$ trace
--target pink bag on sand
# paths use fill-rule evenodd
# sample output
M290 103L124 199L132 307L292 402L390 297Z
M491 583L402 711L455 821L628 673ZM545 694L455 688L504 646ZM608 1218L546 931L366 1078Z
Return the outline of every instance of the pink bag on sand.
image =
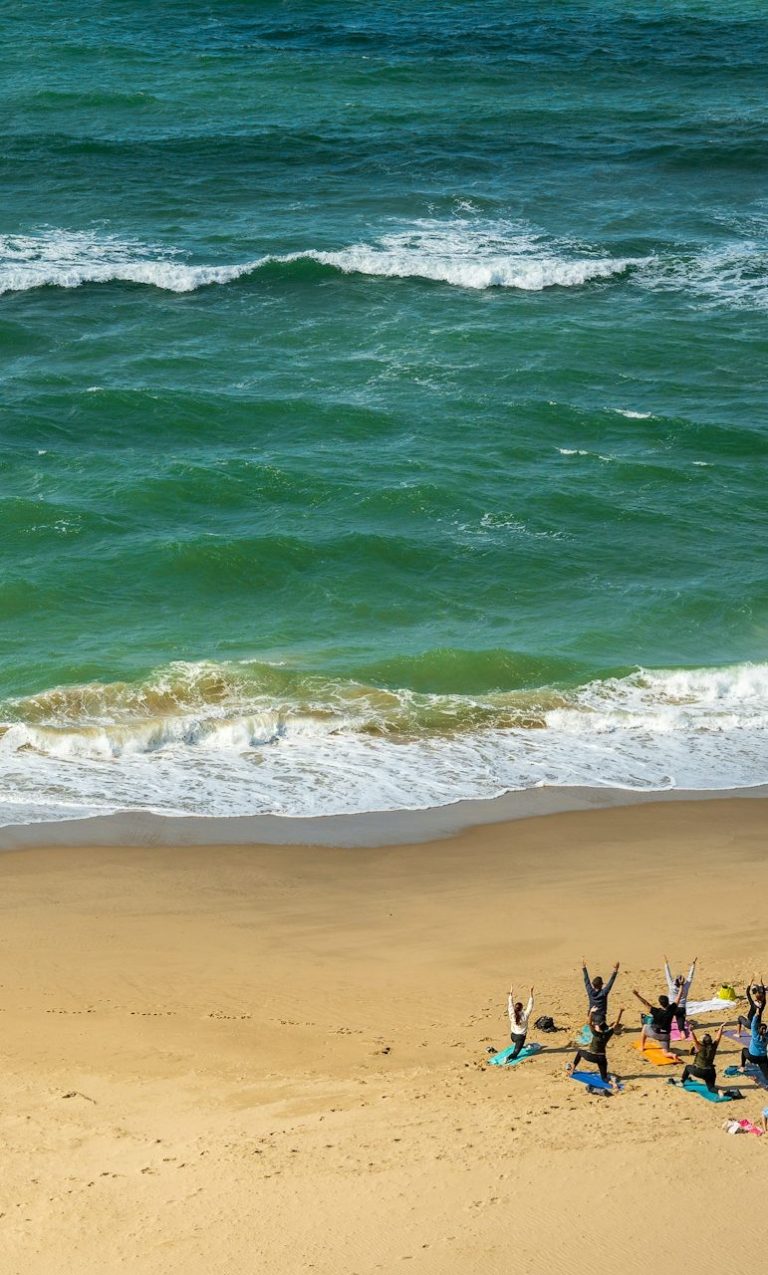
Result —
M751 1121L747 1119L736 1120L732 1119L725 1120L723 1126L725 1131L733 1135L744 1133L752 1133L758 1136L763 1136L763 1130Z

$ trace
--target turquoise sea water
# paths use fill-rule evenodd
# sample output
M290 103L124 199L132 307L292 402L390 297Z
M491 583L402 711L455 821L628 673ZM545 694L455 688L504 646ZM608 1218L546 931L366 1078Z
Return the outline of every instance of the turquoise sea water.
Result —
M81 3L76 9L37 0L8 10L0 66L5 104L0 215L0 822L135 806L196 813L299 812L423 805L541 783L724 786L768 780L766 319L768 308L768 23L758 3L454 2L432 3Z

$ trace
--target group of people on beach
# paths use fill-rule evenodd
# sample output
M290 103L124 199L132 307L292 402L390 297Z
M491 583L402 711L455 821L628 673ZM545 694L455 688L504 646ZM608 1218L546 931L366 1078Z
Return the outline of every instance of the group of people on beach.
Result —
M687 974L673 975L666 956L663 967L668 990L653 1003L634 988L632 993L642 1005L640 1049L656 1048L670 1054L669 1062L676 1060L670 1052L673 1024L677 1029L679 1039L691 1039L693 1060L684 1067L680 1083L695 1080L701 1081L710 1093L716 1093L716 1058L725 1028L724 1023L714 1035L707 1031L698 1037L687 1017L689 994L696 973L697 958L693 960ZM616 963L607 982L600 976L591 977L584 960L582 969L588 1007L586 1043L579 1046L566 1071L571 1076L582 1061L595 1066L603 1084L615 1089L619 1083L618 1077L609 1074L607 1048L612 1037L621 1030L624 1007L620 1008L614 1021L609 1023L608 1000L620 970L620 963ZM746 1033L750 1042L741 1050L741 1067L755 1067L768 1086L768 1023L763 1021L766 1008L766 986L761 978L753 978L746 988L748 1012L737 1019L738 1036ZM512 1049L507 1059L514 1062L526 1045L529 1024L535 1005L533 986L526 1005L517 1000L510 988L508 1003ZM768 1130L768 1107L763 1113L763 1125Z

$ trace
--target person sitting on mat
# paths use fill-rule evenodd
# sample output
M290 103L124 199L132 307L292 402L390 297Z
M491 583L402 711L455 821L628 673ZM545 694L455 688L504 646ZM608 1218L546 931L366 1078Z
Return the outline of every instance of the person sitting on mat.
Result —
M760 1006L752 1019L750 1031L750 1043L748 1048L742 1048L741 1063L743 1068L750 1064L758 1068L763 1078L768 1082L768 1025L762 1022L763 1008Z
M597 1022L597 1011L592 1011L590 1015L590 1023L591 1039L588 1047L577 1051L573 1060L566 1068L567 1075L572 1075L581 1060L591 1063L597 1067L602 1081L614 1088L618 1088L618 1077L609 1078L607 1066L607 1044L620 1025L624 1010L622 1006L614 1023L609 1027L605 1021Z
M761 977L760 983L755 979L746 986L745 993L749 1007L747 1016L740 1015L738 1019L739 1035L744 1031L749 1035L751 1031L752 1022L758 1010L764 1011L766 1004L766 989Z
M651 1021L647 1021L648 1015L641 1015L641 1033L640 1046L641 1050L645 1049L647 1039L654 1040L669 1052L671 1027L676 1015L679 1002L679 998L683 991L683 984L677 988L677 999L672 1003L669 997L663 994L658 997L658 1006L654 1006L634 988L633 993L641 1003L647 1007Z
M693 958L687 977L681 973L673 978L666 954L664 960L664 970L670 1001L675 1002L677 1006L674 1017L681 1035L685 1032L686 1006L689 993L695 974L698 957Z
M702 1080L711 1094L717 1092L715 1085L716 1079L715 1059L724 1029L723 1024L714 1038L708 1032L699 1040L692 1028L691 1033L695 1051L693 1064L685 1065L681 1079L682 1085L691 1078Z
M531 986L529 999L526 1007L524 1009L522 1002L514 1000L513 990L510 989L508 999L508 1012L510 1021L511 1037L514 1048L507 1061L515 1060L525 1046L529 1020L534 1008L534 988Z
M584 981L588 999L590 1019L594 1015L598 1024L606 1024L608 997L613 986L620 968L617 961L606 985L600 975L591 979L584 959L582 964Z

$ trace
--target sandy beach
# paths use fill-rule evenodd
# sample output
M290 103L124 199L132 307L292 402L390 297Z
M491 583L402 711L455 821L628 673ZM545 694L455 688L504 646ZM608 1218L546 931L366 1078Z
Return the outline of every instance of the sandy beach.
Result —
M768 1138L726 1136L724 1116L757 1117L768 1096L746 1081L741 1103L714 1105L665 1084L673 1069L655 1069L632 1049L640 1020L632 986L656 999L664 951L680 969L699 954L695 998L711 995L724 979L738 986L765 964L766 800L727 799L575 811L488 825L425 844L384 847L178 846L21 848L0 855L2 1061L0 1263L7 1275L177 1272L356 1275L403 1270L438 1275L513 1268L534 1274L582 1267L631 1275L657 1262L683 1263L703 1274L721 1269L726 1248L755 1270L764 1238L748 1221L763 1214ZM595 974L623 962L611 1005L626 1006L627 1033L611 1045L610 1062L626 1081L622 1095L594 1098L564 1074L571 1043L586 1017L579 964L583 953ZM547 1051L507 1071L486 1067L487 1048L507 1041L506 992L512 979L522 994L534 983L538 1008L568 1030L541 1039ZM719 1066L736 1061L737 1045L725 1040Z

